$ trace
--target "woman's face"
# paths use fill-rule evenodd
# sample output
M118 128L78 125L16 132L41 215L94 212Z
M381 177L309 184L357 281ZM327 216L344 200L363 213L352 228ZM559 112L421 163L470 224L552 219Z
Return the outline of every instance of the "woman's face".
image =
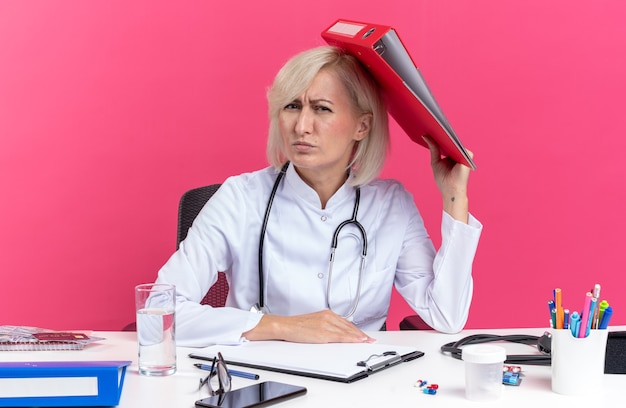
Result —
M354 144L366 137L370 129L371 114L357 114L344 87L333 72L328 70L321 70L316 76L307 90L297 98L282 108L279 114L279 124L285 153L290 161L300 170L300 174L318 177L345 175L346 168L352 156Z

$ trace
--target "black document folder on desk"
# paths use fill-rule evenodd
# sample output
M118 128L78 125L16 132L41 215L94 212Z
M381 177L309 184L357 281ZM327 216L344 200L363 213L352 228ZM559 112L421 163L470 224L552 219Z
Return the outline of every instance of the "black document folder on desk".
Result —
M278 341L255 341L233 346L218 345L207 347L190 354L191 358L206 360L212 360L220 351L228 364L283 373L347 383L353 382L367 377L372 374L404 362L410 361L423 356L423 352L417 350L413 347L381 344L351 343L309 344Z

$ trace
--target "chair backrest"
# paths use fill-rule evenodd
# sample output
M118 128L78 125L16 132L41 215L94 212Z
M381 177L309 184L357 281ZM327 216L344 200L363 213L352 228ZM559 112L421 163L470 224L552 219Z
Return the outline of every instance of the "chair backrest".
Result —
M178 249L181 243L186 237L189 229L197 216L206 203L219 188L220 184L209 185L192 189L184 193L179 202L178 221L176 249ZM203 304L208 304L214 307L224 307L229 288L224 272L219 272L217 281L209 290L201 302Z
M221 184L214 184L192 189L184 193L180 199L178 213L178 222L176 248L177 250L179 248L180 244L187 236L188 230L199 213L206 203L219 188Z

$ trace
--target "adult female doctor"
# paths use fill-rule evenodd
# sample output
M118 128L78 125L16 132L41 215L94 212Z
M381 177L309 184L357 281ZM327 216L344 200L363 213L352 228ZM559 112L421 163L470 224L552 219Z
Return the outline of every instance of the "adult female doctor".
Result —
M442 245L436 252L412 197L398 181L378 179L389 145L387 113L377 85L356 59L329 45L298 53L282 67L268 93L270 125L267 152L271 167L228 178L199 214L180 247L159 271L157 281L177 285L176 336L178 346L198 346L270 339L312 343L376 341L365 333L381 329L387 318L393 284L416 313L435 330L458 333L466 322L472 295L472 265L482 225L468 213L467 187L470 168L441 157L437 144L427 137L434 177L443 200ZM225 308L215 308L199 303L216 279L218 271L225 271L230 287ZM261 313L252 310L261 303ZM331 261L331 247L337 246Z

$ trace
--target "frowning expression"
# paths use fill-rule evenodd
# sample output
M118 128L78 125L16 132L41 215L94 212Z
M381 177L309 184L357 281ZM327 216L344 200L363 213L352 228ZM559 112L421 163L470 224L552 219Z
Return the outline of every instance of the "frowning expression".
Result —
M300 170L335 174L344 173L351 159L355 143L366 137L369 132L371 115L358 113L345 88L335 74L331 71L322 69L316 76L306 91L281 109L279 116L280 130L287 158Z

